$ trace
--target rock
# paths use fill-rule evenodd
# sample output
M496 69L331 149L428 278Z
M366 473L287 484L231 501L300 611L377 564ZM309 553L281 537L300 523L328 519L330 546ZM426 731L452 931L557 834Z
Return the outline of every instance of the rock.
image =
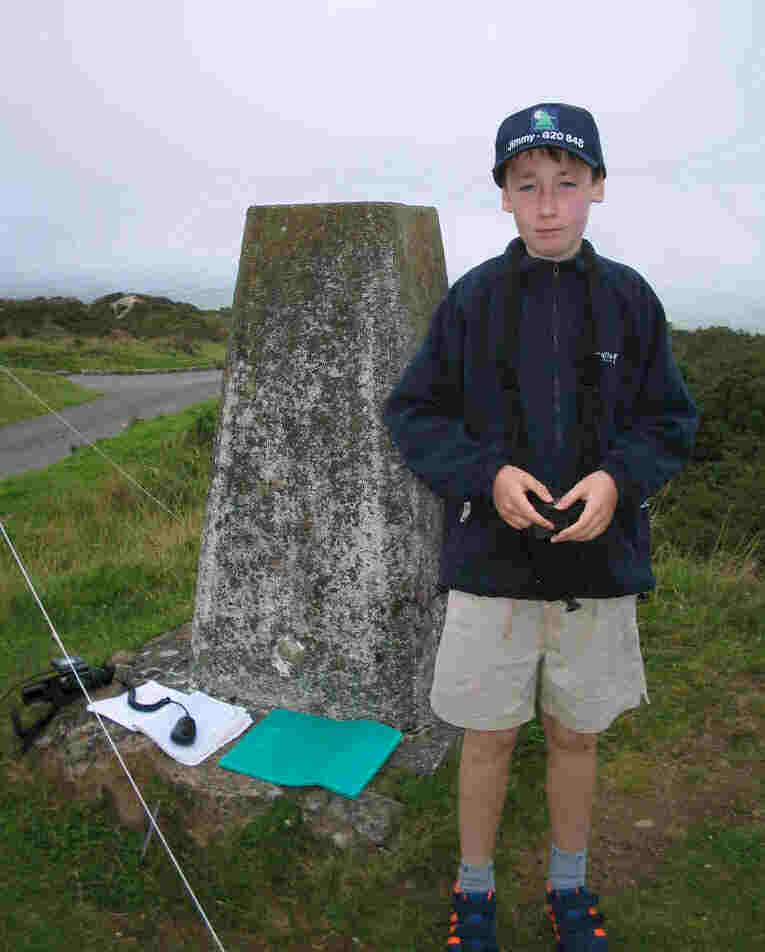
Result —
M329 816L351 827L365 839L379 845L388 839L395 823L404 808L400 803L384 796L367 791L363 791L358 797L353 799L337 796L331 797L328 810Z
M114 314L117 319L122 319L127 316L135 305L139 303L143 303L143 299L135 295L127 295L113 302L110 306Z
M353 838L351 831L339 831L332 834L331 839L338 848L345 849L351 845Z
M167 756L146 737L105 719L105 724L141 788L149 777L167 781L176 792L166 796L182 795L187 806L188 832L202 845L211 837L247 823L284 796L296 803L312 831L330 838L342 849L357 843L396 844L395 831L404 810L402 803L365 789L356 799L345 798L318 787L286 788L217 767L218 761L238 740L223 748L196 768L186 768ZM87 798L111 797L123 823L137 830L145 830L148 822L95 717L87 712L83 701L65 707L54 719L21 763L34 784L37 770L46 773L75 797ZM166 686L177 676L180 690L189 691L190 625L186 624L151 641L135 655L134 664L122 672L128 681L140 685L149 671ZM406 770L421 775L435 772L459 731L441 723L405 738L379 772ZM94 693L95 700L125 690L117 682Z

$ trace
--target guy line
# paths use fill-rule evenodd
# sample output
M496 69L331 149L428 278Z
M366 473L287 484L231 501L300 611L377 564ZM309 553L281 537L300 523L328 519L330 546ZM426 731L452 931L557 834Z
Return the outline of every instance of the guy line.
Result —
M40 396L33 391L6 366L0 364L0 368L25 391L36 400L60 421L113 466L123 476L177 521L181 518L172 511L146 489L133 477L121 467L60 414L46 403Z
M144 811L153 830L157 835L219 951L226 952L222 944L167 841L99 713L93 712ZM36 590L22 561L8 535L1 519L0 532L4 538L41 612L51 631L53 639L62 653L84 696L88 705L93 703L67 650L53 624ZM175 519L181 518L169 509L101 450L18 378L9 368L0 365L1 369L22 388L82 439L126 478Z

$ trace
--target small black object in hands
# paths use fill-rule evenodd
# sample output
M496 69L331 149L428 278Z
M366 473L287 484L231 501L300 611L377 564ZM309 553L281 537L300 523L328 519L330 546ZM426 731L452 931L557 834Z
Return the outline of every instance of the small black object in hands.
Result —
M585 503L579 500L566 509L561 510L555 509L555 503L547 503L542 500L530 490L527 494L532 505L541 516L553 524L555 528L551 529L535 524L529 525L529 532L537 540L548 540L552 535L562 531L572 525L578 520L585 508Z

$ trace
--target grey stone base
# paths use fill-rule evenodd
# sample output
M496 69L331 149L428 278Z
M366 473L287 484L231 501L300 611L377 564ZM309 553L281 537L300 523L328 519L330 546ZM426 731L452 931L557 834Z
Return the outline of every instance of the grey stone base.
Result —
M202 845L216 834L247 822L281 796L298 803L305 819L316 833L330 837L340 848L363 843L379 845L390 844L404 805L367 789L355 799L339 796L319 787L286 788L217 767L218 761L238 740L216 752L198 767L185 767L166 755L146 737L105 719L106 726L141 790L142 782L155 776L175 786L190 805L187 829ZM66 785L77 797L100 797L106 792L113 798L123 823L138 829L148 829L148 819L94 715L86 711L84 702L76 702L59 713L22 761L29 771L42 770ZM191 623L158 637L137 654L121 652L113 657L117 677L139 685L150 679L181 691L190 691ZM406 736L377 775L403 769L422 776L435 772L462 731L440 722ZM125 688L117 682L97 693L94 700L122 693ZM255 723L268 712L250 712Z

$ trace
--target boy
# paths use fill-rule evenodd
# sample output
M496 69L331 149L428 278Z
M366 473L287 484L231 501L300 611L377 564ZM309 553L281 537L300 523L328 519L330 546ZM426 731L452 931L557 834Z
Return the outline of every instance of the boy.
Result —
M439 589L450 592L430 699L435 714L464 729L459 778L460 865L454 892L448 949L496 951L493 849L506 793L508 769L519 726L534 717L539 666L541 717L547 740L547 793L552 837L546 901L559 952L607 952L607 939L596 895L585 888L587 848L595 786L597 736L622 712L648 700L636 620L636 595L653 588L646 500L688 461L699 415L673 360L663 308L647 282L631 268L599 256L583 236L592 202L603 202L606 172L596 124L587 110L560 103L542 103L507 117L498 130L493 178L501 190L502 209L513 214L519 234L503 254L474 268L455 283L433 317L426 339L386 403L385 420L408 467L446 501Z

